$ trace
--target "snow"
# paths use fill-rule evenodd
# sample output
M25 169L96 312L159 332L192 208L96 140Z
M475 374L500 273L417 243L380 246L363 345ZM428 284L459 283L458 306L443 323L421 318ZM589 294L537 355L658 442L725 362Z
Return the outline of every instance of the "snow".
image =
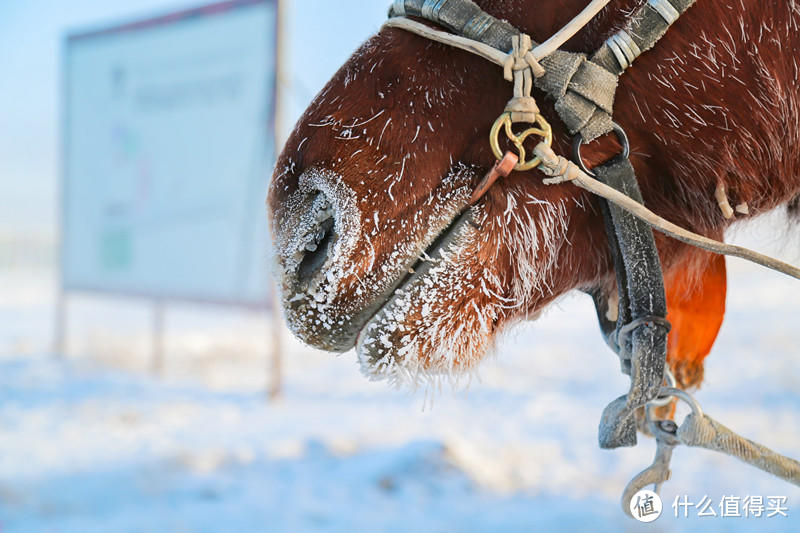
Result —
M568 296L537 321L511 331L465 389L409 393L364 379L352 352L336 358L302 346L285 334L285 391L282 399L270 404L262 392L266 377L263 317L178 307L169 313L166 375L156 379L147 373L147 309L134 304L76 297L70 305L70 357L56 360L46 352L53 291L50 270L43 268L3 269L0 316L0 530L7 531L560 531L796 531L800 515L800 489L727 457L698 449L676 449L672 477L663 487L664 513L654 524L641 525L622 515L618 500L627 481L651 462L655 443L641 436L639 447L605 452L597 447L597 424L604 405L628 389L614 355L603 345L589 297ZM800 457L800 371L795 324L800 313L799 282L731 259L728 311L721 336L707 363L705 384L696 396L709 414L739 432L789 456ZM674 518L671 503L684 493L695 502L708 495L718 510L722 496L787 496L790 518L692 518ZM771 231L742 239L764 251ZM783 256L797 263L796 239Z

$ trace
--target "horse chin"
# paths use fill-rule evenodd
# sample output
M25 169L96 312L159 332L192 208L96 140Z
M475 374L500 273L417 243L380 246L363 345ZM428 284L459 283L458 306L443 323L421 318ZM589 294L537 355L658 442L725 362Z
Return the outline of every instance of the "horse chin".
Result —
M479 353L485 352L496 315L490 308L488 312L475 296L476 292L482 294L480 275L473 274L478 240L478 231L473 220L476 210L468 210L454 220L451 224L428 248L409 274L365 324L357 338L356 349L362 372L372 379L386 379L398 385L413 385L443 376L453 376L473 367Z
M298 178L298 184L292 192L275 201L271 213L278 272L286 320L293 333L306 343L320 349L340 353L354 348L366 327L385 317L384 312L398 304L404 287L416 284L409 272L429 270L428 260L470 221L470 217L460 215L471 193L475 170L461 165L441 178L438 188L425 197L416 199L414 206L382 214L379 221L377 209L385 199L374 196L359 199L343 173L320 167L309 167Z

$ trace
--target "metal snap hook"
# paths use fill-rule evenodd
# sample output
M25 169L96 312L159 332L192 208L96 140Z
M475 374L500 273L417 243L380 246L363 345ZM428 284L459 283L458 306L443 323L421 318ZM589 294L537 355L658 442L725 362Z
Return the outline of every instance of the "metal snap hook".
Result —
M596 175L586 167L582 159L581 152L581 148L584 143L583 136L578 132L573 138L573 142L572 146L573 150L573 160L581 170L594 177ZM619 124L612 122L613 131L616 135L622 147L621 155L627 159L630 154L630 147L629 140L625 131Z

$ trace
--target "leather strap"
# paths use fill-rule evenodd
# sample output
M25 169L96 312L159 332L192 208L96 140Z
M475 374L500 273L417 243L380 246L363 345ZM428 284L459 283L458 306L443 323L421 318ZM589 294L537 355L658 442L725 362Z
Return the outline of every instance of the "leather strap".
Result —
M556 101L555 109L572 134L581 131L588 142L612 129L611 115L618 77L609 71L589 62L585 54L566 52L557 50L540 61L546 73L534 80L535 86L548 94ZM389 17L404 16L418 17L446 28L456 34L488 45L505 53L512 51L513 38L521 34L517 28L486 13L471 0L395 0L389 11Z
M580 133L587 143L612 130L613 103L619 76L639 54L651 48L664 34L675 19L693 4L695 0L651 0L630 17L626 27L615 34L589 59L586 54L557 51L540 60L546 74L534 80L535 86L555 99L555 109L571 134ZM475 40L506 53L512 50L512 39L521 33L517 28L486 13L471 0L395 0L389 12L389 16L411 16L421 18L442 26L458 35Z
M628 42L636 56L652 48L663 36L674 21L694 4L696 0L650 0L644 5L630 18L625 28L612 36L592 55L591 61L619 76L629 67L632 60L627 58L620 60L620 47L624 50L625 45L614 45L620 43ZM614 39L614 36L624 36L620 39Z
M611 252L615 265L619 298L619 311L616 323L607 320L604 315L607 304L601 295L594 294L601 326L609 344L619 355L623 371L631 376L630 391L607 406L601 419L599 439L602 448L636 445L635 409L657 397L663 380L669 327L666 317L666 299L660 262L650 227L617 206L602 199L601 203ZM556 51L541 60L546 73L535 80L535 85L556 99L555 109L572 133L580 132L586 143L614 128L611 116L618 77L641 51L650 48L664 33L674 19L668 6L683 13L695 0L650 0L649 4L639 9L622 32L642 32L635 39L627 35L609 40L589 61L584 54ZM512 39L521 34L516 28L485 13L472 0L396 0L389 12L390 16L416 16L443 26L458 34L508 53L512 47ZM641 203L642 199L633 168L627 156L621 155L594 169L598 179Z
M444 27L458 35L486 44L504 52L509 52L512 47L512 38L521 32L507 22L499 20L485 12L471 0L396 0L392 5L389 11L389 17L402 16L412 16L424 19Z
M657 396L663 381L669 325L666 319L666 299L661 265L651 228L632 215L613 204L601 199L601 206L616 274L619 299L618 320L614 323L608 320L605 315L608 304L599 294L594 294L600 324L608 343L620 357L622 371L631 376L631 386L628 394L614 401L604 410L599 433L600 447L615 448L621 446L632 446L636 444L635 410ZM627 157L619 156L593 170L599 180L640 202L642 198L632 165Z

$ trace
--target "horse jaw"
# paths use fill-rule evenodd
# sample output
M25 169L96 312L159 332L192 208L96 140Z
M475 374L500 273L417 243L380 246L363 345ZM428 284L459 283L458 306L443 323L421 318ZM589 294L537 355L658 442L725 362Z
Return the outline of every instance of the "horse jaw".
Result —
M564 204L535 200L520 191L509 191L507 201L513 203L520 199L529 200L525 222L506 211L503 216L490 215L483 203L462 215L439 245L427 254L413 275L389 299L362 330L358 338L357 351L362 371L373 379L386 379L395 384L414 385L444 378L450 379L471 371L492 347L499 332L514 319L531 318L538 313L541 303L553 298L547 283L566 232L567 220Z
M343 167L341 172L315 167L300 174L297 188L273 210L273 228L286 318L293 333L314 347L341 352L355 345L361 370L372 379L385 379L398 385L413 385L469 372L491 348L498 332L515 319L531 317L558 294L552 284L565 245L569 218L568 201L562 198L540 199L530 193L519 178L514 186L494 189L485 200L459 214L471 190L467 183L477 181L473 171L461 165L440 181L443 191L430 196L427 211L405 210L391 222L378 223L378 213L362 206L374 204L369 196L359 199L347 183L352 173ZM335 239L318 275L303 286L296 275L302 264L302 249L314 229L321 196L333 213ZM427 228L424 232L389 231L385 226Z
M384 31L363 46L331 81L299 121L276 165L268 202L286 316L293 333L312 346L340 353L356 345L361 367L368 376L408 384L471 370L490 348L497 333L513 320L533 316L547 303L585 279L583 263L597 263L601 255L588 245L584 256L564 244L601 242L601 238L567 235L569 218L587 212L585 198L570 189L546 187L536 172L518 172L497 183L475 207L469 208L471 223L459 224L441 242L441 257L422 262L410 278L408 272L465 207L474 187L494 159L485 140L497 109L503 109L505 86L489 64L424 43L418 54L400 55L392 52L420 44L415 37L399 31ZM330 257L312 263L321 267L308 279L301 281L302 252L325 200L331 202L335 238L330 244ZM461 84L442 83L442 71L459 71ZM485 94L486 104L475 107L462 94Z
M283 306L289 327L296 336L314 347L335 352L343 352L353 347L362 328L390 297L407 276L409 270L456 217L472 191L468 185L475 173L463 166L453 168L427 196L393 213L386 212L381 201L384 190L362 190L358 197L352 187L359 174L346 164L337 169L316 165L300 173L295 186L285 188L278 184L292 175L287 169L277 174L270 194L272 232ZM314 235L320 228L320 220L329 216L333 220L327 229L333 237L325 245L325 256L316 261L313 269L307 268L309 257L319 253ZM310 243L312 252L306 248Z

